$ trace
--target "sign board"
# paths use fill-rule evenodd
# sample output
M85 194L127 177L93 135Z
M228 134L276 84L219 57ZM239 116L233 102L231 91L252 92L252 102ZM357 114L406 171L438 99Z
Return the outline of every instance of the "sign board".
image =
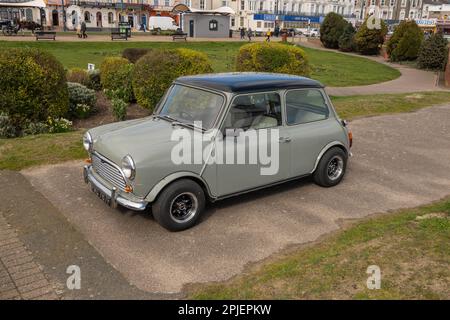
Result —
M297 22L318 23L322 22L324 17L320 16L303 16L285 15L263 14L254 14L253 17L254 20L273 21L278 21Z
M95 70L95 64L89 63L88 64L88 71L92 71Z

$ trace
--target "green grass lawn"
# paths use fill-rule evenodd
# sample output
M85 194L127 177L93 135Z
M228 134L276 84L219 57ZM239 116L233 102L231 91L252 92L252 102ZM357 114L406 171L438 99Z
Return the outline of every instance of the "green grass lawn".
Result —
M247 42L189 42L185 43L177 42L64 42L18 42L0 41L0 48L23 47L37 47L51 52L61 61L66 68L78 67L87 68L87 63L94 63L98 67L105 56L120 55L123 49L131 47L142 48L168 48L185 47L204 52L209 56L215 72L233 71L236 54L241 46ZM312 78L316 79L328 86L341 86L364 85L387 81L397 78L400 74L397 70L384 65L364 58L307 48L303 48L307 54L313 70Z
M197 285L188 289L189 298L198 299L450 299L449 283L450 279L450 198L434 204L414 209L407 209L373 218L354 224L318 243L302 249L293 249L265 263L253 267L245 273L227 282L215 284ZM381 270L381 289L369 290L365 284L369 276L366 272L369 265L378 265Z
M85 158L86 154L81 143L82 131L76 131L71 133L39 135L13 139L0 139L0 169L5 169L20 170L32 166L44 164L50 164L68 160ZM446 103L450 103L450 93L444 92L422 92L424 93L404 94L395 94L341 97L332 97L333 103L341 118L350 120L359 117L376 115L389 113L410 112L424 107Z

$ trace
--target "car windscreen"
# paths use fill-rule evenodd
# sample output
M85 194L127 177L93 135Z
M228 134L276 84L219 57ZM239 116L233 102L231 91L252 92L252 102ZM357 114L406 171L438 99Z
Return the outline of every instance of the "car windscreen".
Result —
M219 94L195 88L185 86L176 84L172 86L169 90L163 105L160 110L159 115L169 117L180 122L192 124L197 121L201 121L201 126L207 130L213 126L222 106L225 98Z

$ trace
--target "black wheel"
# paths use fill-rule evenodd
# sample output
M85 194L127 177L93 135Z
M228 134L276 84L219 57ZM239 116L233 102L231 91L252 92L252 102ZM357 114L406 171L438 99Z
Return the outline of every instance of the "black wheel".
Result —
M182 179L174 182L165 188L158 197L152 206L152 210L154 217L161 226L171 231L179 231L187 229L195 225L203 211L205 206L205 195L203 189L194 181L187 179Z
M336 185L340 183L345 174L347 162L347 154L341 149L337 147L333 147L324 154L321 159L313 175L315 183L323 187L331 187Z

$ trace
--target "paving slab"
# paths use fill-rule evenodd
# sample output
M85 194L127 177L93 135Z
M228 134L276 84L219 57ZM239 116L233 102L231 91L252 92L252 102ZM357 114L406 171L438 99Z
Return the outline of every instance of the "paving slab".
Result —
M379 212L406 207L412 207L431 202L450 194L450 105L424 109L417 112L366 118L352 121L350 125L354 133L354 155L350 160L347 175L340 185L333 188L321 188L305 179L209 205L202 222L193 228L179 233L171 233L160 227L148 212L138 213L123 209L114 210L105 206L85 185L82 178L82 162L72 162L30 169L22 172L35 188L40 191L100 253L111 264L132 284L144 291L166 293L180 292L185 284L225 280L243 271L247 264L262 260L290 245L307 243L339 228L338 219L360 218Z

